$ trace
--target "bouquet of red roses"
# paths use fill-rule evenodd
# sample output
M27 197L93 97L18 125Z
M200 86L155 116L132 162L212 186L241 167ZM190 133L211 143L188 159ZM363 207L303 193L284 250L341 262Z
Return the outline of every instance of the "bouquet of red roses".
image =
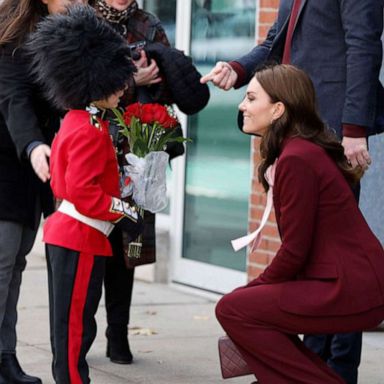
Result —
M165 151L167 143L174 142L182 142L189 141L189 139L176 135L176 128L179 124L176 116L173 111L172 107L165 106L158 104L146 104L136 103L128 106L124 112L114 109L118 124L121 128L120 133L127 137L131 153L126 154L128 165L124 167L126 180L132 180L128 185L123 181L122 198L131 195L138 206L154 213L158 212L165 208L167 203L166 192L166 169L169 157Z
M121 132L128 140L131 152L139 157L143 157L149 153L155 151L164 151L167 143L172 142L184 142L189 140L181 136L175 136L176 131L175 128L180 124L172 108L171 107L153 103L145 104L135 103L128 106L123 113L116 109L114 111L119 124L122 128Z

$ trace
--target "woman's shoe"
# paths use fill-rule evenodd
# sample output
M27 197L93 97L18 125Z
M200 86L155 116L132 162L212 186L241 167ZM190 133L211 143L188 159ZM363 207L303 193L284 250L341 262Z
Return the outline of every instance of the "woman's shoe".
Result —
M107 331L106 329L107 345L106 355L113 363L122 364L131 364L133 360L133 356L130 350L128 338L127 326L115 326L108 326Z

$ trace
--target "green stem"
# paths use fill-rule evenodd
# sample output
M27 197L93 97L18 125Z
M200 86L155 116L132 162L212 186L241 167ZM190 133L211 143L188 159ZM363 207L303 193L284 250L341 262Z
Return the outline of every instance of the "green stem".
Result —
M157 124L156 121L153 125L152 129L151 134L148 141L148 148L150 152L152 149L152 143L153 137L157 128Z

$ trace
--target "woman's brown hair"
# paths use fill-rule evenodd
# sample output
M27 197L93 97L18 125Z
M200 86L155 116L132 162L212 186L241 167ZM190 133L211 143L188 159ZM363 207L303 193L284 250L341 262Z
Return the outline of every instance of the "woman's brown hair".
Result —
M35 27L39 20L48 13L46 5L40 0L3 0L0 4L0 47L10 43L15 44L16 47L22 44L27 34L34 30Z
M264 176L267 169L276 159L280 153L283 140L289 137L299 137L311 141L324 149L337 165L348 182L354 185L361 177L364 171L360 168L352 168L348 163L344 153L344 149L337 137L324 123L317 112L316 99L313 83L305 72L291 65L274 65L258 69L255 74L256 79L264 90L269 96L272 103L281 102L285 105L285 111L281 117L275 120L262 138L260 143L261 161L258 171L259 180L266 191L270 188Z

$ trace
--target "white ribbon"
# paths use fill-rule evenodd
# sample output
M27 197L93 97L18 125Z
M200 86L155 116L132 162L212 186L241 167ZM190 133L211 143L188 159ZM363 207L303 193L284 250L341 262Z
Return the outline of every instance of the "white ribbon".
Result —
M265 177L270 187L267 193L267 201L266 205L259 227L255 231L248 235L232 240L231 243L234 250L236 252L253 242L251 248L251 252L255 250L260 245L262 236L261 237L261 232L267 221L273 206L273 187L274 183L277 160L277 158L272 165L268 167L266 172Z

